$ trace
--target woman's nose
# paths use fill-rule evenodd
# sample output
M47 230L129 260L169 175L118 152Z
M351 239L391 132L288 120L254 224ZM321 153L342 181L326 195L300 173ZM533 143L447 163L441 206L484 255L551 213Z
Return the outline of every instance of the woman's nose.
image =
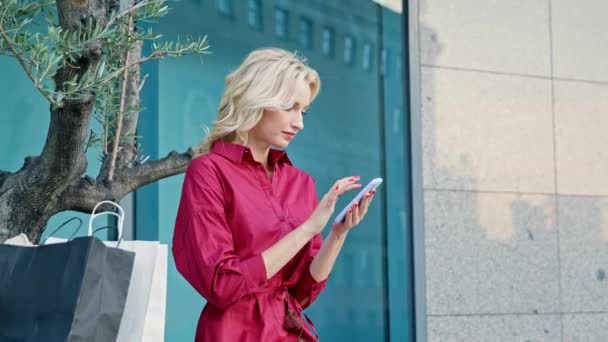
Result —
M302 130L304 127L304 125L302 115L299 115L298 118L293 121L292 124L293 127L298 130Z

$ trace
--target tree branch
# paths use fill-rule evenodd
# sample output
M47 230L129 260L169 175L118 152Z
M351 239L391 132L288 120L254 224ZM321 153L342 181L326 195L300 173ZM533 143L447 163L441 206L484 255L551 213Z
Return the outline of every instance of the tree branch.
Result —
M91 177L85 176L67 188L61 195L61 210L72 210L86 213L90 213L95 205L104 200L120 201L124 196L140 187L164 178L183 173L194 156L193 149L188 149L188 151L183 153L171 152L164 158L156 161L149 162L127 169L118 170L115 179L110 183L97 181Z
M95 180L87 176L81 178L75 183L69 186L60 196L60 211L71 210L84 213L90 213L96 204L104 200L120 201L112 192L111 188L101 183L96 182Z
M116 130L114 137L114 142L112 150L112 154L110 162L110 166L108 174L108 180L111 181L113 180L114 173L116 166L116 160L118 153L118 149L121 138L121 135L123 120L127 88L128 74L129 69L125 68L122 81L121 88L120 103L118 115L118 120ZM131 14L129 13L128 23L127 25L126 32L127 46L130 39L130 36L133 28L133 22ZM125 64L128 64L130 59L130 49L127 47L125 55ZM131 7L131 1L128 2L129 7Z
M128 190L132 191L140 187L151 183L161 179L185 172L188 165L193 159L195 154L192 148L190 148L182 154L172 150L165 158L140 164L132 168L124 169L120 176L129 182Z
M169 53L162 54L160 53L152 53L151 55L134 61L122 67L99 81L99 83L104 83L109 81L115 78L126 70L127 70L136 65L141 64L142 64L148 61L162 58L166 55L169 55Z
M149 4L150 3L146 1L142 1L132 7L131 7L120 13L108 21L106 28L110 28L117 20L126 15L130 15L131 14L136 10Z
M140 81L140 67L134 67L129 70L124 97L126 112L122 119L122 126L121 131L120 144L118 145L117 158L114 170L119 170L123 168L132 167L137 158L135 134L137 129L139 114L138 108L140 104L140 99L139 95L146 77ZM109 180L109 173L111 165L111 160L110 155L113 155L116 147L110 149L104 148L104 159L97 180L102 181ZM141 43L135 43L131 49L128 58L128 62L140 59L141 55ZM107 136L105 138L104 146L107 146Z
M143 78L137 90L137 92L138 98L141 91L142 90L145 83L149 75L147 73Z
M19 53L16 49L14 44L8 35L5 31L1 23L0 24L0 34L6 42L12 51L14 56L18 61L30 79L33 83L35 87L51 104L55 105L55 100L49 95L44 94L42 87L36 82L31 72L31 68L28 67L23 57Z
M121 139L119 151L117 169L133 166L137 158L136 141L136 134L139 116L140 98L140 93L147 77L140 79L140 67L135 67L129 71L125 99L126 115L123 119L123 124L122 128L124 133ZM130 58L137 61L141 56L141 42L135 44L130 52Z

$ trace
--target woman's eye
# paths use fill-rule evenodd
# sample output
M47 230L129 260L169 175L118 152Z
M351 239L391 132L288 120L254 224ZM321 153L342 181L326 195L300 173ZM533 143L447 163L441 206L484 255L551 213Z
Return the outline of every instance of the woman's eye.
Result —
M306 111L302 111L302 115L306 115L309 113Z

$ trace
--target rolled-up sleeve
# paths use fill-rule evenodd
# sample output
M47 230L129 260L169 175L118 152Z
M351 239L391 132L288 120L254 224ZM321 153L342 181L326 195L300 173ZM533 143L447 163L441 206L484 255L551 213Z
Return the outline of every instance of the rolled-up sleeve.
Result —
M226 221L225 199L220 179L211 165L195 160L189 166L186 172L173 237L172 251L177 269L188 282L211 304L221 309L225 308L264 285L267 280L265 266L260 253L242 261L235 253L232 233Z
M311 242L308 251L306 261L302 274L298 281L290 290L291 295L299 302L302 308L306 308L315 301L318 296L325 287L329 277L324 280L317 282L312 276L310 272L310 264L320 249L322 244L322 236L318 233Z

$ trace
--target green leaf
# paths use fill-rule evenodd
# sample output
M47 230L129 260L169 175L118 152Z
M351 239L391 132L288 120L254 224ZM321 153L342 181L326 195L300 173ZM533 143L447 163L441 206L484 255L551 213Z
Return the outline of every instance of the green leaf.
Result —
M101 78L105 70L105 60L102 60L99 66L97 76L99 78Z
M64 99L65 95L63 91L60 91L55 94L55 99L56 103L57 103L61 102Z

